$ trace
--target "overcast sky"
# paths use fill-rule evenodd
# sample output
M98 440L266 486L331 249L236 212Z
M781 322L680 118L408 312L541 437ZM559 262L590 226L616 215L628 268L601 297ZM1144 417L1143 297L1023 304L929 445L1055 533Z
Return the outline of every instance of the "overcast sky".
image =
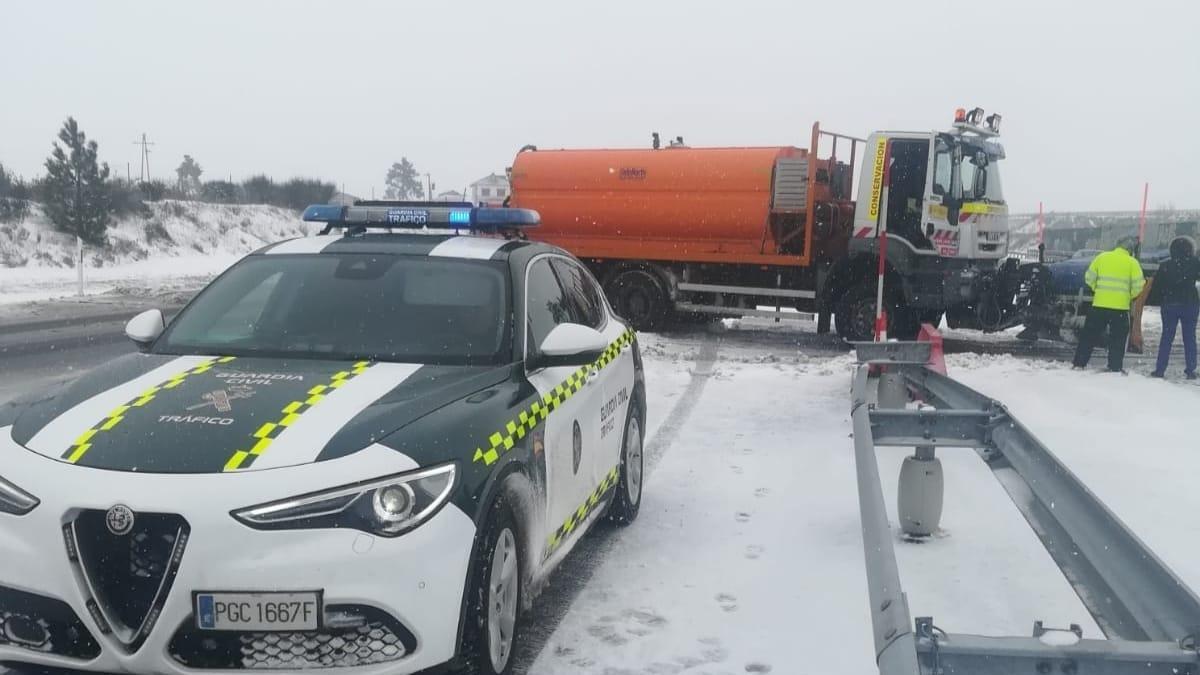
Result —
M1196 129L1200 89L1200 2L1106 1L1072 3L987 1L924 2L823 2L558 0L337 2L0 0L0 162L26 177L39 174L58 127L69 114L75 116L116 172L139 163L133 140L145 131L155 143L150 162L154 177L170 178L185 152L198 159L208 179L266 173L275 177L312 176L333 180L360 197L381 192L389 163L405 155L443 191L509 166L517 149L528 142L543 147L646 146L654 129L696 145L806 145L811 124L861 136L875 129L928 130L947 126L956 107L977 105L1003 114L1004 186L1013 210L1097 210L1135 210L1148 180L1151 206L1200 207L1200 136Z

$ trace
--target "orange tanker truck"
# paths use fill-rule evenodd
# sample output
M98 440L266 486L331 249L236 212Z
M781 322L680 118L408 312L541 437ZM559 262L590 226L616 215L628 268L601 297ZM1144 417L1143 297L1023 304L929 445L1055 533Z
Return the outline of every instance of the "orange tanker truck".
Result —
M1019 323L1031 271L1007 257L1007 212L997 168L1005 153L998 143L999 115L984 118L982 109L960 110L947 132L875 132L864 140L824 131L814 123L810 147L688 147L679 142L661 148L604 150L540 150L528 145L518 153L510 170L511 206L538 210L542 224L529 236L563 247L585 262L603 285L616 310L640 328L653 328L674 317L766 315L785 318L796 314L778 311L781 306L817 316L818 332L829 331L832 318L839 334L849 340L871 340L875 329L879 256L884 255L886 326L891 337L912 338L922 321L939 321L944 313L951 326L996 331Z

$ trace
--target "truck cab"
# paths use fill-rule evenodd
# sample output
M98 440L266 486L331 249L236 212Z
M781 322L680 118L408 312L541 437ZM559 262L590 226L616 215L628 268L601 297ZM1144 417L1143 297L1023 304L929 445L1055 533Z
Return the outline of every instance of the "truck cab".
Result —
M996 330L1006 321L991 307L982 307L1008 252L1007 210L999 170L1006 153L998 142L1000 115L985 116L981 108L958 110L950 131L916 132L875 132L866 139L866 155L859 181L853 229L846 258L839 265L821 294L837 317L838 332L848 339L869 339L874 328L875 286L879 255L885 256L884 297L890 336L913 336L922 321L937 322L944 313L952 326Z

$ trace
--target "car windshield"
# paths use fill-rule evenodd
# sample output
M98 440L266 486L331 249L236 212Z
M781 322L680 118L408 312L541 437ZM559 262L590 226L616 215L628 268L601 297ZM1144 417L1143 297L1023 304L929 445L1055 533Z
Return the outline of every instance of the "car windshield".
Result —
M221 276L184 309L154 348L154 352L281 356L309 358L360 359L457 365L498 363L510 349L506 273L502 263L392 255L343 254L279 255L250 256Z

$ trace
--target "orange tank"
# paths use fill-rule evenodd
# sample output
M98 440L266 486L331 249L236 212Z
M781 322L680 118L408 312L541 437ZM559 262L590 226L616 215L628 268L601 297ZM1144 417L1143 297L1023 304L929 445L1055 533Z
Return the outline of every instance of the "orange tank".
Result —
M788 252L779 227L780 218L803 219L803 203L780 208L776 175L781 160L795 160L789 166L803 166L808 152L795 147L709 148L674 147L661 149L601 150L540 150L519 152L511 169L511 206L535 209L541 214L541 224L529 236L565 248L581 258L661 260L701 262L756 262L766 264L805 264Z

